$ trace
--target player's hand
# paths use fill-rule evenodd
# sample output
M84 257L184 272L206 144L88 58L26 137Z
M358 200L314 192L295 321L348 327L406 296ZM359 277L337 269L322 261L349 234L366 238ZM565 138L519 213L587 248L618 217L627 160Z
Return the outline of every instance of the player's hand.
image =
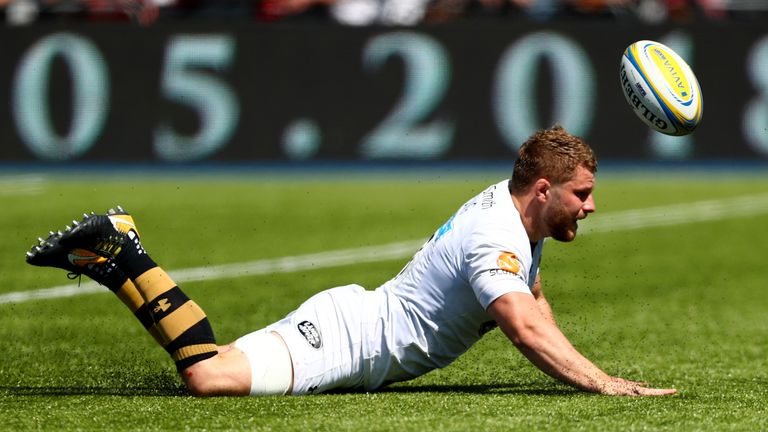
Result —
M619 377L612 377L613 380L620 382L625 383L628 385L637 385L645 387L649 386L648 385L648 383L643 381L639 381L629 380Z
M648 387L647 383L628 380L616 377L612 377L600 390L600 394L623 396L662 396L677 394L677 389L661 389Z

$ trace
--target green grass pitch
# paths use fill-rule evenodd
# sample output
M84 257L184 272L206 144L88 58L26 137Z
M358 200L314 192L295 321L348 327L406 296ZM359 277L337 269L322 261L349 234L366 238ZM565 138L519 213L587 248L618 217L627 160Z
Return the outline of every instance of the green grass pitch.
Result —
M397 384L378 392L286 397L196 399L186 395L166 353L158 347L116 298L109 292L0 304L0 430L177 430L228 429L292 431L382 430L405 431L444 430L670 430L768 430L768 228L768 176L763 174L634 174L600 173L595 195L599 212L582 224L586 232L571 244L548 243L542 268L544 287L563 331L584 354L610 373L680 390L677 396L661 398L620 398L584 394L553 380L531 366L496 329L452 365L409 382ZM91 210L101 212L118 203L135 214L146 247L163 267L171 271L428 238L469 196L505 175L487 174L347 176L162 176L116 175L112 178L63 176L0 177L2 245L0 249L0 296L70 284L63 271L30 267L22 259L35 238ZM312 293L334 286L355 282L373 289L396 273L409 258L404 258L256 275L184 283L181 287L205 309L222 344L279 319ZM621 225L599 231L600 216L625 215L624 210L650 208L631 229ZM722 201L701 211L691 202ZM675 224L650 224L652 215ZM740 197L755 206L737 205L733 200Z

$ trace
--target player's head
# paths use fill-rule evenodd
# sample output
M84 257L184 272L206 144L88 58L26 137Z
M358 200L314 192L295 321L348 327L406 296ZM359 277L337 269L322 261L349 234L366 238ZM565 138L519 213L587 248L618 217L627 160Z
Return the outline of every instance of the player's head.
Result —
M541 130L532 135L520 148L515 163L510 188L514 192L521 192L529 188L540 178L544 178L553 184L563 183L571 179L575 172L577 167L581 166L594 174L597 170L597 162L594 153L588 144L580 138L572 135L558 124L548 129Z
M526 141L520 149L509 188L513 194L527 194L536 205L538 214L536 232L543 236L548 236L560 241L570 241L575 238L579 220L584 218L595 209L592 191L594 187L597 164L593 151L583 140L570 134L562 126L557 125L549 129L539 131Z

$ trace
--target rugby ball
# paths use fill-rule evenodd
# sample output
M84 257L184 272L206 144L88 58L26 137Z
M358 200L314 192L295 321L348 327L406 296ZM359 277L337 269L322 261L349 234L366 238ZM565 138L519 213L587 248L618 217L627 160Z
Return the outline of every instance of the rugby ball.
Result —
M661 43L647 40L641 40L628 46L622 56L620 70L620 81L625 98L639 118L651 128L668 135L679 136L691 133L701 121L703 110L702 94L697 79L688 64L674 51Z

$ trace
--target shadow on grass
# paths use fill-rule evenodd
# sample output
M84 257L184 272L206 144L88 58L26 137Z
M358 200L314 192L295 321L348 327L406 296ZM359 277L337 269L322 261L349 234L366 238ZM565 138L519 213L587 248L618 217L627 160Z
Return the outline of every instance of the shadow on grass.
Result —
M16 387L6 386L0 387L0 397L7 396L85 396L89 395L102 396L156 396L160 397L179 396L187 396L190 394L182 387L176 387L172 388L164 387L106 387L84 386L20 386Z
M106 387L84 386L2 386L0 390L0 397L7 396L86 396L90 395L99 396L148 396L167 397L190 396L183 386L170 388L166 387ZM542 388L533 388L529 385L507 384L479 384L475 385L402 385L391 387L385 387L375 392L384 394L389 393L405 394L410 393L444 393L467 394L509 394L539 396L566 396L581 393L576 390L555 388L550 389ZM361 392L351 390L337 390L328 392L325 394L353 394Z
M190 396L184 386L164 386L108 387L86 386L0 386L0 397L7 396L147 396L167 397ZM489 395L497 394L510 395L548 396L567 396L584 393L577 390L568 388L547 388L525 383L476 384L458 385L410 385L406 383L399 383L376 390L373 393L411 394L424 393L484 394ZM336 389L324 393L338 395L349 394L366 393L362 390L346 389Z
M499 383L501 384L478 384L456 385L414 385L402 384L383 388L377 391L380 393L445 393L468 394L492 394L544 396L566 396L584 393L577 390L568 388L548 388L533 386L531 384Z

